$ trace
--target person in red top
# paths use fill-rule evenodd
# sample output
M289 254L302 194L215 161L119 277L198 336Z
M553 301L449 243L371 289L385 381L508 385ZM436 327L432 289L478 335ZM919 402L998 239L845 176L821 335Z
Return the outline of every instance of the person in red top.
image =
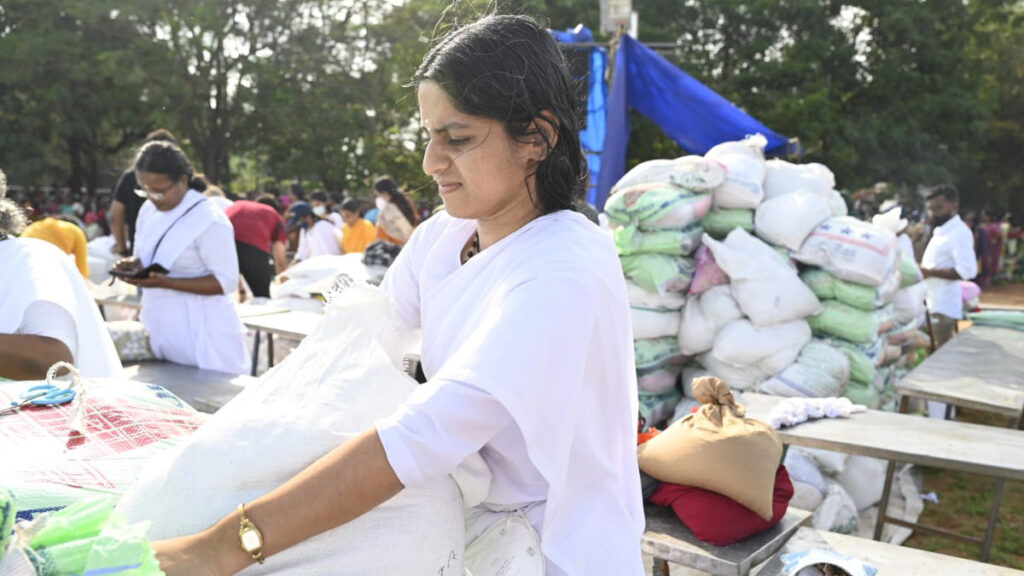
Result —
M270 297L269 287L275 273L279 273L287 267L286 250L286 232L283 218L273 206L274 198L266 194L267 198L261 196L257 201L239 200L226 209L226 213L234 228L240 272L256 297Z

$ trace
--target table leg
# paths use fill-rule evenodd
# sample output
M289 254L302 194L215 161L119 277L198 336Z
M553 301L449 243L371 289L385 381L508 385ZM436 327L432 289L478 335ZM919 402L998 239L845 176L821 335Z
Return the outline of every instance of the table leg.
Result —
M261 332L262 331L256 330L254 340L254 344L253 346L252 357L251 376L255 377L257 374Z
M876 542L881 540L883 530L887 513L887 509L891 492L891 488L895 472L896 462L889 461L885 478L882 497L880 503L873 538Z
M659 558L654 558L653 565L652 576L670 576L670 568L668 563L666 560Z
M268 332L268 369L274 366L274 346L273 333Z
M1002 497L1004 493L1005 483L1005 479L998 479L994 499L984 540L982 547L981 561L985 563L989 561L995 533L997 526Z

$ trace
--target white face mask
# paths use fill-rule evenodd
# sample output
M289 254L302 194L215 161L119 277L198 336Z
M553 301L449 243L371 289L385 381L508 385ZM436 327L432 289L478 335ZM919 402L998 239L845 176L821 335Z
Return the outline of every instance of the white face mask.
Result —
M327 209L323 206L316 206L314 207L313 208L313 214L317 216L321 216L325 214Z
M377 197L375 200L375 206L376 206L378 210L382 211L387 205L388 204L387 200L381 197Z

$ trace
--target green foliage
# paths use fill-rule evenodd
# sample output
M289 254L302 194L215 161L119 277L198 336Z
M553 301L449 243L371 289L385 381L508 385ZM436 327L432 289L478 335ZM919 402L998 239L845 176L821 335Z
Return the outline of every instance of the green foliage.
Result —
M123 2L112 0L9 0L0 9L0 162L15 183L65 182L91 189L112 184L145 133L160 125L176 132L199 170L234 192L250 191L267 182L294 182L365 197L373 177L388 172L422 200L435 200L430 181L419 168L424 141L418 125L415 91L408 83L426 50L448 27L495 11L530 14L553 28L599 27L597 0L408 0L400 3L389 0L179 0ZM1024 143L1024 9L1017 0L848 0L647 0L638 3L641 41L675 43L665 56L780 133L800 138L806 159L832 167L841 188L853 189L883 180L904 191L948 180L960 185L967 205L1012 208L1024 180L1015 160ZM629 164L685 153L647 120L634 114Z

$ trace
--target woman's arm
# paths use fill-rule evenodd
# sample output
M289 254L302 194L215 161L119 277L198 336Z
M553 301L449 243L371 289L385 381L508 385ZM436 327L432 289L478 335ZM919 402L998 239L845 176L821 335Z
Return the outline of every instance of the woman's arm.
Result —
M215 276L211 274L206 276L194 278L170 278L163 274L153 273L147 278L120 278L125 282L146 288L163 288L204 295L216 295L224 293L221 285Z
M277 489L246 505L246 514L263 534L263 556L270 556L313 536L353 520L394 496L403 488L387 459L383 446L375 429L370 429L332 451ZM198 574L217 576L235 574L255 561L239 547L239 515L235 511L207 530L195 535L153 543L162 569L169 576Z
M56 362L63 361L70 363L74 361L72 353L66 345L58 339L44 336L25 334L0 334L0 377L15 380L39 380L45 378L48 369Z

